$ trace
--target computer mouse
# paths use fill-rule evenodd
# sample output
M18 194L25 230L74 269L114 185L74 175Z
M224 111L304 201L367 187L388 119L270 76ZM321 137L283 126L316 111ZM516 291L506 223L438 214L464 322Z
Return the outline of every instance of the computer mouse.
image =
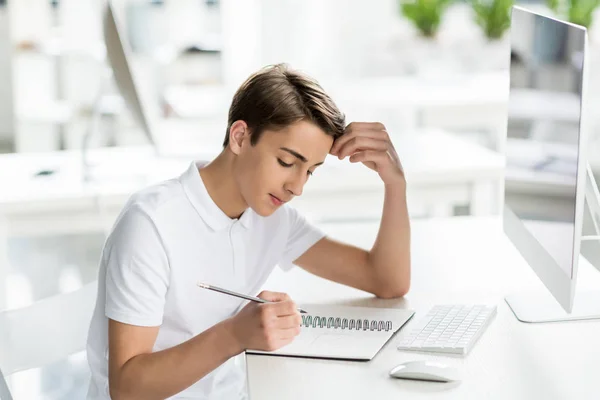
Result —
M400 364L392 369L388 374L392 377L402 379L407 379L443 382L460 381L460 376L457 369L440 362L434 361L413 361Z

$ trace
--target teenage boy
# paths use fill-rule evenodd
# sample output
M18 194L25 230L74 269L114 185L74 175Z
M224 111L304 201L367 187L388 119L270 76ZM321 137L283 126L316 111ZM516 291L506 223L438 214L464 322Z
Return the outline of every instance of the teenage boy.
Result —
M88 359L93 375L87 399L162 399L166 398L207 399L244 399L245 374L232 358L249 348L270 351L290 343L299 332L301 319L294 302L284 293L262 291L258 296L273 302L264 304L251 302L242 307L244 300L198 288L198 281L253 295L262 287L276 264L288 271L295 264L320 277L363 290L383 298L399 297L408 293L410 282L410 228L406 202L406 183L401 163L382 123L353 122L346 127L344 116L315 80L284 65L274 65L256 72L243 83L232 99L223 151L211 162L195 162L179 177L142 190L131 197L118 218L104 246L100 264L97 303L89 330ZM305 184L326 158L327 154L361 163L377 172L386 187L380 228L373 247L368 251L328 238L286 203L301 195Z

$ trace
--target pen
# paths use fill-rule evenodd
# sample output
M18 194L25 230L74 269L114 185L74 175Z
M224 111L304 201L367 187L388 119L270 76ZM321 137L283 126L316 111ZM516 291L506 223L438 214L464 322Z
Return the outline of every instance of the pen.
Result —
M236 297L252 301L262 303L274 303L257 297L250 296L235 292L225 289L198 282L197 285L202 288L218 292ZM298 310L300 313L307 314L306 311L299 308Z

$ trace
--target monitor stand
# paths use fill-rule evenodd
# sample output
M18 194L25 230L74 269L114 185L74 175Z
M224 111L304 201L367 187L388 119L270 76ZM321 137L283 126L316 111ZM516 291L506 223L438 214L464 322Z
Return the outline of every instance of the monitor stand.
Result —
M533 323L596 319L600 319L600 289L592 291L576 291L572 311L568 314L548 291L537 294L532 293L511 295L504 298L519 321ZM596 184L591 168L588 163L586 170L586 188L580 256L584 258L596 268L600 270L600 193Z
M557 322L577 320L581 320L600 319L600 291L578 291L575 296L573 308L571 313L567 313L549 292L535 294L531 293L506 296L505 299L517 319L522 322L536 323L547 322Z

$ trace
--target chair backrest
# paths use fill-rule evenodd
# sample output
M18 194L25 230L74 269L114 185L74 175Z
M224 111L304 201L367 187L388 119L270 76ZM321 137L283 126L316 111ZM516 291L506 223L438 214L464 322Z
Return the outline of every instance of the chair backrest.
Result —
M4 376L1 369L0 370L0 400L12 400L12 397L7 384L4 378Z
M86 348L88 330L95 302L97 290L97 281L85 285L76 291L52 296L39 301L27 307L0 312L0 367L6 376L22 370L39 367L65 358Z

